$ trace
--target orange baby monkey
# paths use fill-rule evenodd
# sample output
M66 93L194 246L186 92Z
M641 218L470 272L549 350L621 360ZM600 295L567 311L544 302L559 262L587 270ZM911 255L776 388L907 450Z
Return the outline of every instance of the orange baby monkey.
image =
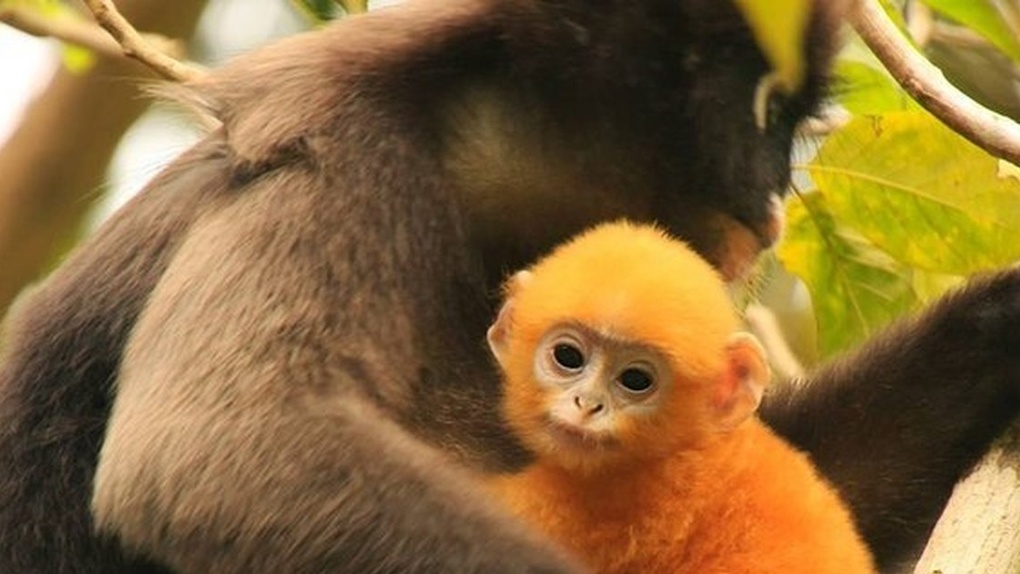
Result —
M597 572L724 574L761 573L849 574L874 572L873 561L840 498L815 471L808 459L775 435L754 416L770 374L761 348L751 335L739 332L739 322L716 271L682 243L651 227L619 223L600 226L559 247L529 270L518 273L508 283L506 301L488 335L489 345L505 373L504 417L537 459L520 474L495 477L491 486L517 514L538 526Z

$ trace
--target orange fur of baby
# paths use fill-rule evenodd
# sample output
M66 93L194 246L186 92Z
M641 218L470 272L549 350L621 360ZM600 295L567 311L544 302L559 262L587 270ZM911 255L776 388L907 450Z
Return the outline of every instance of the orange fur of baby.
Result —
M875 572L872 560L839 496L819 477L806 457L785 443L753 416L731 429L717 423L718 397L733 382L727 372L726 345L740 326L721 281L713 269L685 245L648 226L618 223L601 226L567 243L534 266L526 285L509 284L508 295L513 301L502 365L507 379L504 413L509 424L536 454L536 461L520 474L495 477L490 485L509 507L600 573L677 573L713 574L774 573L850 574ZM546 407L545 392L534 383L532 372L536 345L551 325L572 321L613 337L648 344L662 350L672 363L674 381L660 407L648 417L630 417L613 430L620 446L611 453L591 453L591 460L582 460L584 454L559 450L539 433Z

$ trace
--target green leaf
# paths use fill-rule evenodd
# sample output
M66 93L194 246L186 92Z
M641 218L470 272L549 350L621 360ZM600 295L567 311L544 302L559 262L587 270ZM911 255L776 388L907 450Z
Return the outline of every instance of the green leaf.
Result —
M334 0L292 0L292 4L297 7L302 14L314 23L320 23L332 20L338 17L340 13L337 4Z
M917 103L899 87L885 71L862 62L849 60L840 60L836 67L837 85L842 86L842 91L838 96L837 101L853 114L872 115L880 115L887 112L920 109Z
M1020 63L1020 40L1000 14L992 1L988 0L923 0L928 6L946 16L970 28L990 42L996 47L1015 61Z
M291 0L291 3L297 7L301 13L313 23L319 24L333 20L345 14L363 13L368 11L368 0Z
M789 93L799 88L803 80L806 66L803 49L805 30L810 16L811 4L810 0L735 0L736 5L743 13L759 46L772 67L781 87Z
M925 304L933 301L945 294L949 290L959 286L964 283L966 279L964 276L943 274L914 269L912 272L912 288L918 299Z
M814 184L824 193L833 216L902 263L936 273L962 275L1010 264L1020 259L1020 184L1014 176L1000 173L998 161L947 128L925 112L893 112L880 117L859 117L828 138L808 169Z
M829 357L860 342L906 311L916 307L919 300L913 289L911 270L877 248L860 235L837 220L822 193L812 192L789 198L786 208L787 225L782 241L777 247L777 256L786 269L800 277L811 293L814 313L818 327L818 343L820 357Z

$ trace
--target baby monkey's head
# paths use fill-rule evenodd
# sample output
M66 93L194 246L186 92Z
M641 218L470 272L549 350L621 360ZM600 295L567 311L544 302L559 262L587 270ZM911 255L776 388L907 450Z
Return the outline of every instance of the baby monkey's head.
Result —
M695 448L730 431L755 412L769 376L763 351L751 335L739 332L739 322L722 281L713 268L684 244L655 228L620 222L598 226L557 248L528 270L519 272L507 282L505 303L488 333L489 344L505 374L504 416L521 439L539 457L569 468L588 471L606 466L667 456L685 448Z

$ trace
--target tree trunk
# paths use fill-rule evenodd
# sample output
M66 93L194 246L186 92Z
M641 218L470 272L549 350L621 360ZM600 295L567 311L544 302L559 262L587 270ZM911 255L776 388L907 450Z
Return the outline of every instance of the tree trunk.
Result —
M992 450L956 488L930 539L929 543L915 569L914 574L965 574L976 573L999 574L1017 574L1020 570L1020 472L1020 420L1009 429Z

